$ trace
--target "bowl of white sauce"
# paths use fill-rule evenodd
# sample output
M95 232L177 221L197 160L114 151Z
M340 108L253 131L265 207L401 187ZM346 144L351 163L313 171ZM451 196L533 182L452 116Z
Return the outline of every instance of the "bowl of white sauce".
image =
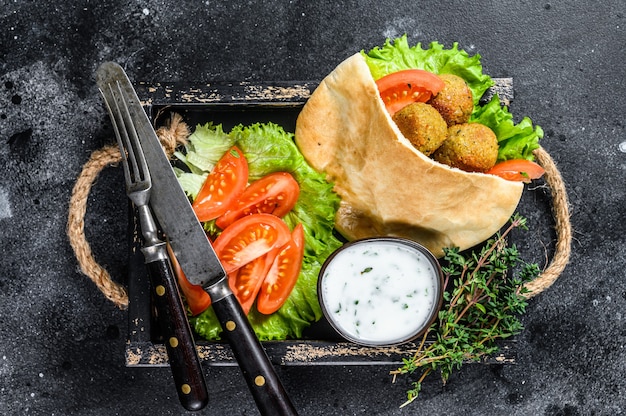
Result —
M440 265L434 255L423 246L411 240L394 237L379 237L358 240L347 243L333 253L322 266L318 281L318 296L324 315L332 327L346 340L365 346L390 346L412 341L424 333L436 319L443 300L443 276Z

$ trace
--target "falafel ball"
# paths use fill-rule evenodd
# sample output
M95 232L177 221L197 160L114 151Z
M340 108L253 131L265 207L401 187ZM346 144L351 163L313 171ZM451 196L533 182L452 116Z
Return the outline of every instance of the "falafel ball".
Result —
M420 102L416 102L406 106L394 114L392 118L402 133L413 145L416 149L429 156L447 139L447 126L445 121L439 112L430 105Z
M433 154L433 159L441 163L470 172L485 172L495 165L498 154L498 141L494 132L487 126L477 123L465 123L452 126L448 128L448 138Z
M434 108L438 110L445 120L448 126L465 123L468 121L473 110L473 97L472 92L463 78L452 74L442 74L438 76L444 81L445 85L443 89L434 97L429 102Z

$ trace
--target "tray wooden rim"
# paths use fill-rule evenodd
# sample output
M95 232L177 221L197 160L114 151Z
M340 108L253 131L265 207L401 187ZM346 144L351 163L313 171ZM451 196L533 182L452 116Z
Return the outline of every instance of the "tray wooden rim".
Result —
M280 109L302 107L319 83L315 81L278 81L261 83L245 82L220 82L200 84L184 83L150 83L140 82L136 87L138 95L148 115L154 120L161 109L181 106L187 108L199 108L206 106L227 111L234 108L252 109L257 108ZM129 304L128 315L129 329L125 351L125 362L127 367L160 367L169 365L165 346L153 332L157 327L150 303L149 280L145 273L142 255L139 250L139 240L134 213L130 207L128 232L130 245L128 282ZM263 345L272 363L283 366L320 365L401 365L403 359L410 357L417 349L417 344L409 343L391 347L365 347L346 341L310 340L264 341ZM236 362L227 343L196 340L196 346L202 363L211 366L237 366ZM509 339L499 343L500 349L498 353L475 362L486 364L514 364L516 357L516 339ZM495 85L483 96L482 101L490 100L497 93L502 105L509 105L513 98L513 80L509 78L493 78Z

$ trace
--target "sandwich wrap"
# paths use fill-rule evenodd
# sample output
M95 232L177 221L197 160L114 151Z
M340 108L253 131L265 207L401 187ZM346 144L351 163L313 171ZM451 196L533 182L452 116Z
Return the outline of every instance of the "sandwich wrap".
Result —
M465 172L436 162L415 149L399 130L386 110L364 56L360 53L356 53L338 65L316 88L298 116L295 134L296 143L310 165L327 176L341 200L335 220L335 228L348 240L379 236L396 236L408 238L421 243L440 258L445 247L469 248L489 238L505 224L514 212L520 200L524 186L521 182L508 181L493 175Z

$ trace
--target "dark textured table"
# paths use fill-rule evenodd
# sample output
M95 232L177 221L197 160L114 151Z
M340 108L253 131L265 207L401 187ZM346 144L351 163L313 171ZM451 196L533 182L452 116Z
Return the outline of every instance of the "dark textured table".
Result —
M541 144L551 154L561 171L569 193L574 238L570 265L551 288L532 299L523 320L526 328L517 338L517 365L468 365L455 372L444 387L435 375L426 380L420 399L407 408L399 409L410 381L406 378L392 385L388 366L279 366L278 373L302 415L413 414L494 415L612 415L626 412L626 315L626 236L625 215L626 131L625 3L620 0L593 2L502 1L498 2L439 1L262 2L258 1L99 2L0 1L0 202L0 414L93 415L186 414L178 403L168 368L128 368L123 364L127 330L126 312L114 307L80 271L66 235L68 202L76 178L91 152L114 140L92 73L103 60L121 62L133 80L151 82L319 80L350 54L382 44L386 38L407 34L411 43L437 40L449 46L456 41L469 52L482 54L484 71L495 77L513 77L515 97L510 109L517 117L528 115L547 132ZM85 228L96 259L120 280L127 272L127 208L120 169L104 169L89 197ZM258 413L237 368L205 366L205 374L211 390L211 403L201 414L254 414ZM526 248L542 265L553 248L553 242L540 239ZM527 213L532 232L550 225L549 211ZM540 199L541 190L530 190L525 198Z

